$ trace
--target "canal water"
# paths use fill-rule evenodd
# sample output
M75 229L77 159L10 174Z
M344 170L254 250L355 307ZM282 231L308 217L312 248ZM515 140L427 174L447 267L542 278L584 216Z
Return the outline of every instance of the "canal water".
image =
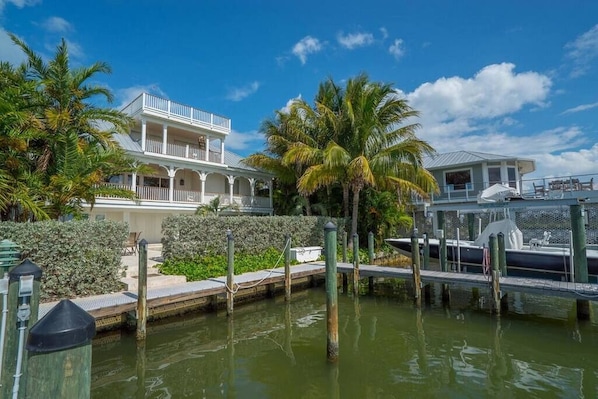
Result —
M146 344L136 345L134 333L118 332L98 336L93 345L92 398L431 398L598 398L598 323L576 323L574 301L543 297L509 294L509 313L497 319L489 310L489 301L485 293L473 296L471 290L452 290L451 307L442 306L437 286L431 296L432 303L418 310L413 307L409 285L401 281L387 280L376 286L376 292L355 299L349 295L339 294L339 361L330 365L326 358L326 296L324 287L294 293L290 305L279 297L237 307L231 319L224 312L188 315L149 325Z

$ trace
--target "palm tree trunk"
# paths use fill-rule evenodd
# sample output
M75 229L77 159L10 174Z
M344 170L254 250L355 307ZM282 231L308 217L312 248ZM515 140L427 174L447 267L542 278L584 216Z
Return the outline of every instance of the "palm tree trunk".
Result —
M311 204L309 198L309 196L304 196L306 205L305 207L306 211L306 216L310 216L312 215L311 208Z
M350 218L349 217L349 187L346 183L342 185L343 197L343 217L346 219Z

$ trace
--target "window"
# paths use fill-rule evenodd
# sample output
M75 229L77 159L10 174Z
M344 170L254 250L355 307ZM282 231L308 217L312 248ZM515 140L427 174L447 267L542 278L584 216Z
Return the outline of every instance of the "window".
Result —
M468 170L462 170L447 172L445 172L445 182L447 186L452 186L451 191L460 190L465 190L469 186L471 187L472 180L471 179L471 170L467 169Z
M489 185L491 186L498 183L502 183L501 174L501 168L498 166L494 167L488 167Z
M143 181L144 182L144 186L151 187L156 187L169 188L169 178L150 177L146 176Z
M508 185L513 188L517 188L516 173L515 167L509 167L507 168L508 176Z
M240 182L237 178L234 182L233 187L233 193L234 195L238 195L240 191ZM225 179L225 194L229 194L230 192L229 186L228 179Z

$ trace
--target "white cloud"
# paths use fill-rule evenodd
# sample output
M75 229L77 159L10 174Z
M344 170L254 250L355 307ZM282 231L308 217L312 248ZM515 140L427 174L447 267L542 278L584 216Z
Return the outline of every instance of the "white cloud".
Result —
M367 46L373 43L374 41L373 35L370 33L360 33L348 34L344 36L341 31L337 36L338 41L341 46L350 50L358 47L362 47Z
M225 144L225 148L234 151L242 151L263 146L264 142L264 135L257 131L240 132L232 130L229 135L226 139Z
M302 64L305 64L307 59L307 55L316 53L322 50L323 44L316 38L310 36L306 36L293 46L292 53L299 58Z
M546 153L541 153L535 154L536 164L538 173L533 174L543 177L578 175L596 175L596 164L598 164L598 142L591 147L579 150L562 152L558 154ZM595 178L594 184L597 183Z
M19 47L14 44L12 40L8 35L6 31L0 28L0 49L3 49L0 52L0 60L3 61L8 62L12 65L15 66L19 65L27 60L26 56Z
M42 0L0 0L0 12L3 12L2 11L7 4L11 4L20 9L21 9L27 6L32 6L42 2L40 1Z
M398 60L404 55L403 40L401 39L395 39L393 43L388 49L389 53L397 60Z
M116 99L119 103L115 108L120 110L129 104L134 100L141 94L145 92L146 93L153 94L163 98L168 98L165 92L160 89L158 85L154 84L147 85L138 85L116 90L114 91Z
M258 90L260 86L259 82L255 81L248 85L238 88L231 89L227 95L226 98L233 101L239 101L249 96L254 93Z
M281 112L287 114L290 112L290 109L293 103L298 100L301 100L302 96L300 93L297 97L289 99L283 108L280 109Z
M384 40L388 38L388 32L386 28L384 27L382 27L379 29L382 35L382 39Z
M573 41L566 44L564 48L568 50L567 57L573 60L574 65L571 74L572 77L578 77L584 75L589 70L592 60L598 57L598 23L588 31L579 36Z
M598 102L595 103L587 104L580 105L572 108L570 108L562 112L561 115L573 113L575 113L587 110L598 107Z
M51 17L42 22L42 27L46 30L50 32L54 32L61 33L67 32L73 30L72 26L69 22L64 19L60 17Z

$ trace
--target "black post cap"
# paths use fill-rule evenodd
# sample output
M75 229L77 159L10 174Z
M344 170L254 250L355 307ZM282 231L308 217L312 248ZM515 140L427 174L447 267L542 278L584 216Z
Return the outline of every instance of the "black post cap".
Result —
M30 329L27 341L26 348L29 352L45 353L64 350L88 344L95 335L96 331L94 317L68 299L63 299Z
M40 282L42 274L42 269L28 258L27 258L9 272L9 280L12 284L12 282L19 281L21 276L26 276L33 275L35 280Z

